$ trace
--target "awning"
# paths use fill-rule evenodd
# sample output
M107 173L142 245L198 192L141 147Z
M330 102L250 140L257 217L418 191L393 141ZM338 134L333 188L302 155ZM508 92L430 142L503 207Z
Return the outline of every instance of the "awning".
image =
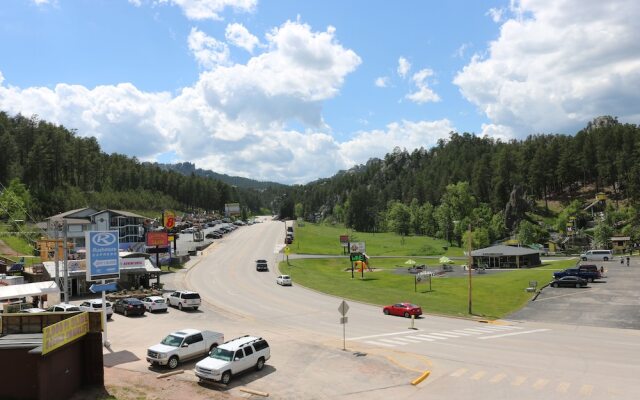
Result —
M52 281L41 282L6 286L0 286L0 300L10 299L31 296L40 296L46 294L60 294L60 290L57 284Z

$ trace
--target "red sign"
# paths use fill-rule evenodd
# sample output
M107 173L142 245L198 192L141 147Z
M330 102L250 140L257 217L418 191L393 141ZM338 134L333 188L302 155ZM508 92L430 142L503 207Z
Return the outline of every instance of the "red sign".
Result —
M345 243L349 242L349 236L347 235L340 235L340 241L341 243Z
M165 232L148 232L146 238L146 245L149 246L157 246L164 247L168 246L168 234Z

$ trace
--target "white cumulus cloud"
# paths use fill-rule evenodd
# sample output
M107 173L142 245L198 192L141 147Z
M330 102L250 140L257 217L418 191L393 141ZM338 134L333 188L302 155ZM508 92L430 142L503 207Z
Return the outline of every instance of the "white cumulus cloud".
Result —
M228 42L238 47L244 48L246 50L251 53L253 53L254 48L260 44L258 38L250 33L242 24L236 23L228 24L225 31L225 36Z
M194 27L192 28L188 38L188 45L198 63L202 68L211 69L219 65L226 65L229 61L229 50L226 44L217 40Z
M512 2L510 18L504 14L499 37L490 44L486 55L476 55L453 79L465 98L476 105L490 120L483 133L497 132L518 137L540 132L572 133L582 128L593 118L600 115L615 115L622 121L636 123L640 122L640 113L636 106L640 99L640 42L636 39L640 34L640 3L633 0L522 0Z
M412 79L417 88L417 90L410 94L406 95L406 98L419 104L430 102L436 102L441 101L439 97L429 86L427 79L428 78L433 75L433 71L429 69L422 69L413 75Z
M219 15L225 8L230 7L239 12L252 12L255 8L257 4L257 0L157 0L156 2L160 4L167 3L180 7L183 11L186 17L193 20L204 20L208 19L215 20L220 20L223 18Z
M388 87L389 83L389 77L385 77L380 77L376 78L374 82L375 86L382 88Z
M297 22L287 22L267 33L265 51L252 57L244 64L221 64L227 58L208 53L220 47L207 36L195 28L189 38L189 44L200 63L212 67L201 73L198 81L174 94L166 92L145 92L128 83L89 88L79 85L59 84L54 87L16 87L7 82L0 72L0 109L12 114L38 115L43 119L76 130L79 136L95 136L106 153L116 152L137 157L142 160L153 160L160 154L174 152L178 160L188 160L203 168L240 176L291 183L302 183L334 173L338 169L348 166L337 142L328 134L322 116L322 103L338 94L347 76L357 68L362 61L354 51L343 47L337 40L334 27L321 31L313 31L310 26ZM287 128L288 121L299 121L305 126L300 132Z
M403 78L406 77L411 67L411 63L405 58L401 56L398 60L398 64L397 71L398 75Z

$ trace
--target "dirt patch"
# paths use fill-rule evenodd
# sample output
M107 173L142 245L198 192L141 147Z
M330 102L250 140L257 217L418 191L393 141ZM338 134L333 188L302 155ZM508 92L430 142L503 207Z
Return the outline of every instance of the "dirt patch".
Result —
M23 256L21 255L23 254L17 254L15 250L8 246L4 241L0 240L0 255L15 257Z
M70 400L151 400L178 399L201 400L209 399L220 400L236 400L242 398L219 392L216 388L199 385L198 383L180 379L179 375L158 379L156 374L138 372L113 367L104 369L105 388L87 388L77 392Z

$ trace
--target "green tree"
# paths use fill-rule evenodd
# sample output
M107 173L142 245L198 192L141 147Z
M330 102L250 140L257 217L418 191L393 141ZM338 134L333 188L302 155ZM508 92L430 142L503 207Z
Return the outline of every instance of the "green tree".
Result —
M518 227L517 235L517 240L523 245L529 245L537 242L537 233L535 227L530 221L522 220Z
M606 248L608 244L613 233L613 228L605 222L601 220L594 229L594 240L596 248Z
M409 207L399 202L394 202L390 204L387 219L388 223L388 227L395 232L400 235L405 236L409 234L411 218L411 213Z

